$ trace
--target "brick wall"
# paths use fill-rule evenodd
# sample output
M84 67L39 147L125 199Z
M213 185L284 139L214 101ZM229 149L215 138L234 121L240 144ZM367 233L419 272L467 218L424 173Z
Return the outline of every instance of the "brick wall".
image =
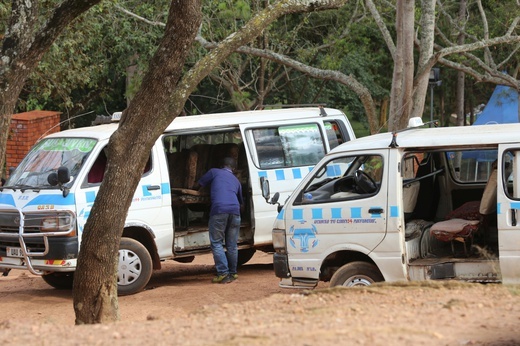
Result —
M31 111L23 113L14 114L12 118L6 152L6 163L7 171L12 167L16 167L35 143L44 135L60 131L59 125L61 112L49 111Z

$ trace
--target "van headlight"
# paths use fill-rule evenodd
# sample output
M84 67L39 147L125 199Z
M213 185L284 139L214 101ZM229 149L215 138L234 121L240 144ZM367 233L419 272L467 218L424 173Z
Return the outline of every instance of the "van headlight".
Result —
M41 230L47 232L64 232L74 230L75 218L73 214L66 212L62 212L51 215L45 215L41 220ZM67 235L70 236L74 236L75 232L74 231Z
M276 252L286 252L286 234L284 229L273 229L272 234L273 246Z

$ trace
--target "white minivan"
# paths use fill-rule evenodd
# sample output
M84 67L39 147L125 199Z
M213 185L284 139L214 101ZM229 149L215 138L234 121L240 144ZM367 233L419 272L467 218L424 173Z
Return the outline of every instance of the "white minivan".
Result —
M377 281L436 280L455 279L473 282L487 282L520 283L520 124L491 125L438 128L410 128L401 132L380 134L357 139L337 147L324 157L298 186L277 217L273 229L274 269L282 287L315 287L319 281L330 281L331 286L369 285ZM412 119L411 124L423 123L418 119Z
M273 189L283 192L281 198L286 198L319 160L333 148L354 138L354 133L345 115L339 110L320 107L295 108L177 117L159 138L154 146L129 210L120 247L120 259L118 277L118 290L120 294L131 294L142 290L148 282L153 269L159 269L163 259L174 259L184 263L192 260L194 255L210 252L208 230L209 194L192 189L201 175L211 168L219 166L222 159L227 156L235 157L238 163L236 173L243 186L245 204L239 239L239 261L242 265L252 257L256 249L272 251L271 227L277 214L277 208L264 199L261 188L269 181ZM0 268L6 276L10 269L27 269L42 276L45 281L56 288L71 287L83 230L103 177L106 160L104 149L118 124L112 123L64 131L47 136L36 144L0 189Z

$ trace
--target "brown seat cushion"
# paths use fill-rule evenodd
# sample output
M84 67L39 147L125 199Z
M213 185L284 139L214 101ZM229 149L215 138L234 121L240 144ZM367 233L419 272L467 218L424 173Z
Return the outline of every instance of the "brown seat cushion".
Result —
M456 218L455 219L445 220L447 221L438 222L431 226L430 230L430 234L440 241L451 241L457 238L466 238L470 236L478 229L480 221L476 220L467 220Z

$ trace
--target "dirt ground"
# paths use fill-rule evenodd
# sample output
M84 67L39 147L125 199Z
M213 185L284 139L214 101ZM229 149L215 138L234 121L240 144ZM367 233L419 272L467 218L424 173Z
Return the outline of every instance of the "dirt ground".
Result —
M240 269L238 281L224 285L212 284L213 268L211 256L201 256L190 264L180 264L172 261L166 262L163 270L156 272L146 290L138 294L119 298L121 322L106 325L74 326L71 291L52 289L40 278L23 271L14 270L6 277L0 277L0 345L7 345L143 345L348 345L490 345L495 346L520 345L520 286L444 283L377 285L366 288L342 289L329 289L325 283L312 291L281 289L273 273L271 255L257 253L251 262Z

